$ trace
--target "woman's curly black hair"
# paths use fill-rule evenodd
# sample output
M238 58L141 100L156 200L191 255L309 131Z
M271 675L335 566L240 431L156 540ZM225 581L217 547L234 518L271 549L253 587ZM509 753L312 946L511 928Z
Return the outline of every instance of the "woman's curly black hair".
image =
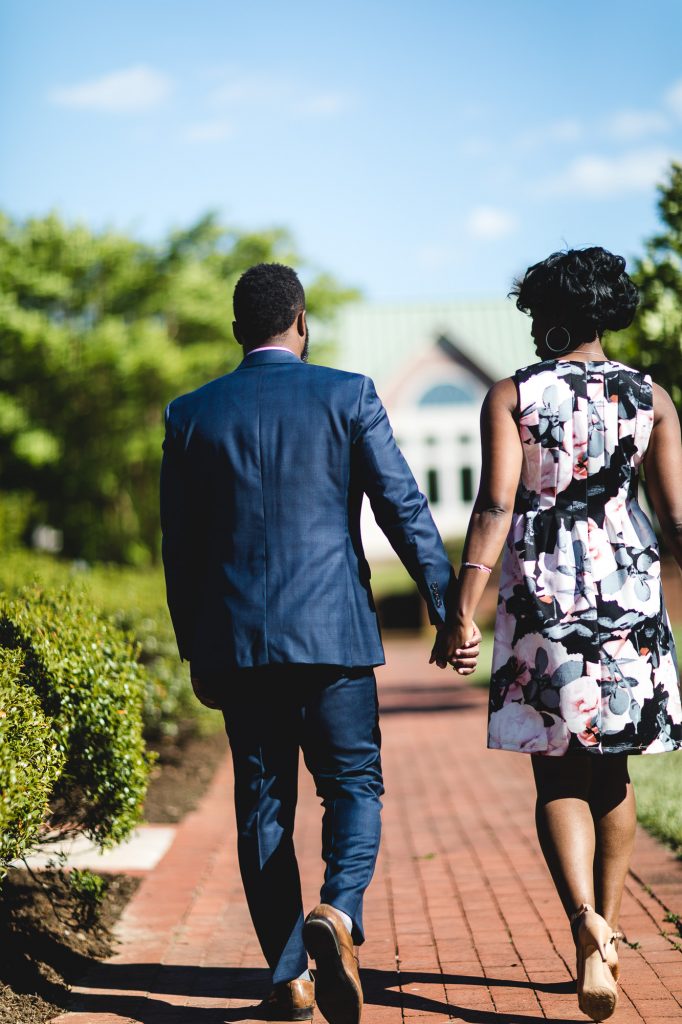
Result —
M252 345L265 342L286 332L297 316L305 307L305 292L293 268L277 263L261 263L251 267L240 277L234 290L233 299L234 317L243 339Z
M528 268L524 276L514 282L510 296L516 296L516 306L521 311L533 315L539 312L550 317L556 317L558 326L565 326L576 337L594 337L595 331L600 337L605 330L617 331L630 325L634 317L639 299L638 289L625 271L626 259L597 246L556 252L544 260Z

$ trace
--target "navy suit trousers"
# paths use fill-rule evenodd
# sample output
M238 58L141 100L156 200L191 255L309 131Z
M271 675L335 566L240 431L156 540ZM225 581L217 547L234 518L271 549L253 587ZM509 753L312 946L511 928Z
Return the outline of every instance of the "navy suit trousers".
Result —
M288 664L238 670L231 676L229 688L221 688L222 706L234 764L239 863L247 900L258 939L272 971L274 984L297 978L309 963L302 939L304 913L293 835L297 794L299 749L313 778L324 809L322 825L322 857L326 866L320 900L350 915L355 944L363 943L362 900L373 874L379 846L382 780L376 682L372 668Z

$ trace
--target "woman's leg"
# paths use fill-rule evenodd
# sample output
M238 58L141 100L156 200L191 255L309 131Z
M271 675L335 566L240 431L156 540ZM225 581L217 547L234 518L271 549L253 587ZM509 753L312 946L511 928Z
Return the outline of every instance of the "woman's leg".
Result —
M584 903L594 905L595 896L594 887L595 827L590 803L593 758L588 756L549 757L541 755L532 755L532 761L537 791L536 812L536 827L541 848L564 908L568 917Z
M590 793L590 806L595 825L596 843L594 870L595 908L609 923L614 930L618 930L621 899L625 880L629 867L636 832L636 808L634 790L628 774L627 755L608 755L594 759L592 782Z

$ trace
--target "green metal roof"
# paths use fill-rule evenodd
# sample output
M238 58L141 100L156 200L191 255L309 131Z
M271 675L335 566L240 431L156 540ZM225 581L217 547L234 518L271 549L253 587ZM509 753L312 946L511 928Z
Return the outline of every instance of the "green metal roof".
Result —
M495 299L440 303L381 304L359 303L345 307L339 315L338 344L334 361L338 368L367 374L381 387L411 358L433 345L442 337L446 338L495 380L512 374L517 368L537 361L530 333L530 319L516 310L512 301Z

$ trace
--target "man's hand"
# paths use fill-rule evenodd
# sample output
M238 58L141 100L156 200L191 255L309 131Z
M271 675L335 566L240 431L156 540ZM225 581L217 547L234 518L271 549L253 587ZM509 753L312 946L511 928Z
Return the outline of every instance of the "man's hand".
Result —
M430 664L435 662L439 668L445 669L449 663L459 675L469 675L475 671L480 653L481 633L476 624L473 622L439 627L430 658Z
M215 696L202 686L202 684L199 678L195 676L191 676L191 684L196 697L203 705L211 709L220 709L220 705L215 700Z

